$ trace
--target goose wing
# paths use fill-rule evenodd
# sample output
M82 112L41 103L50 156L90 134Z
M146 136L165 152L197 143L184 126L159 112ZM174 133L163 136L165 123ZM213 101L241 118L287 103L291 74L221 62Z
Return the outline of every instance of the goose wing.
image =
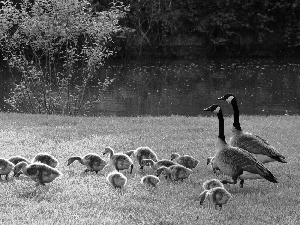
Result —
M251 154L243 149L235 147L229 147L227 150L229 157L228 161L239 170L246 171L254 174L258 174L267 180L271 182L277 183L277 181L273 174L261 163Z
M278 161L284 160L286 158L282 155L272 146L264 139L257 135L246 133L237 138L235 146L237 146L248 151L249 152L253 154L260 154L265 155Z

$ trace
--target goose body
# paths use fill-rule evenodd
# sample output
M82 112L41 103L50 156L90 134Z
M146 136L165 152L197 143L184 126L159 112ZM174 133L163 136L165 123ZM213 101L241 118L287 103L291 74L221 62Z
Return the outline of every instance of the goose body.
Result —
M158 186L157 185L160 181L160 180L157 176L151 175L147 175L141 178L141 184L150 186L154 187Z
M156 162L155 162L151 159L143 159L141 164L144 166L146 165L150 165L153 170L157 170L158 168L162 166L168 167L178 164L174 162L173 161L167 160L166 159L160 160Z
M172 153L171 156L171 160L173 160L177 162L177 163L186 167L187 168L191 169L195 168L198 164L198 160L191 156L187 155L183 155L181 156L177 153Z
M192 170L185 167L181 165L177 164L178 165L173 165L169 167L162 166L157 169L155 174L158 178L163 172L166 176L166 177L174 181L182 180L188 178L193 172Z
M55 157L48 153L38 153L37 156L36 154L32 160L32 164L33 163L39 162L47 165L53 168L54 168L58 165L58 161Z
M129 169L130 167L130 173L132 173L133 167L133 162L131 158L126 154L122 153L114 153L114 150L110 147L106 147L104 153L103 151L103 155L108 154L110 155L110 160L117 171L122 170Z
M5 176L6 181L8 178L9 173L13 171L15 165L11 162L10 161L3 158L0 158L0 178L2 181L2 175L6 175Z
M104 169L104 168L107 164L108 163L104 160L98 155L94 153L89 153L82 157L78 156L73 156L68 159L68 161L67 166L71 165L73 162L77 160L78 162L87 167L88 168L84 171L86 172L90 171L94 171L97 173L102 170Z
M213 105L203 110L217 113L219 121L219 134L217 142L217 151L213 159L213 164L215 168L219 168L221 172L231 177L233 181L223 180L222 183L227 183L236 184L238 179L244 172L248 172L248 178L251 177L251 173L255 178L258 175L267 180L274 183L277 183L277 181L273 174L260 162L249 152L240 148L231 146L227 144L225 140L224 129L224 120L222 111L220 106L216 105ZM241 177L241 188L243 185L244 181Z
M204 203L205 199L209 199L209 200L215 207L215 209L222 208L222 206L228 202L232 197L230 193L223 187L215 187L208 190L203 191L200 195L200 205L202 205Z
M155 162L159 161L158 160L156 153L151 148L147 147L140 147L135 150L131 150L124 153L128 155L129 156L134 155L138 162L140 166L140 169L143 169L142 160L145 159L151 159Z
M239 121L239 113L238 104L235 96L231 94L227 94L222 97L217 99L224 100L231 104L234 112L234 121L232 131L232 135L230 141L230 145L241 148L253 154L259 161L263 163L267 163L277 161L277 162L286 163L285 157L281 154L271 145L264 139L257 135L250 133L242 131Z
M15 174L17 174L21 169L23 173L23 174L29 177L39 185L45 185L45 183L49 183L53 181L55 179L62 175L62 173L56 169L49 166L43 163L35 162L37 163L32 163L28 164L28 163L23 161L16 164L14 170Z
M126 176L121 173L117 171L113 171L108 174L106 178L110 185L115 188L120 188L120 189L124 188L125 184L126 186L127 180Z

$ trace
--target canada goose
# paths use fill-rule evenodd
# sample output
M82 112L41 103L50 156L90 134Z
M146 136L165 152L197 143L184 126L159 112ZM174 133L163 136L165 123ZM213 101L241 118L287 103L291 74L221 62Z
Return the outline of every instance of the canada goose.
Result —
M238 147L243 149L253 154L260 162L265 163L276 161L283 163L287 163L284 156L282 155L272 146L264 139L257 135L242 131L239 121L239 112L237 100L235 96L231 94L227 94L222 97L218 98L218 100L224 100L231 104L234 112L234 120L232 132L232 136L229 143L232 146Z
M21 156L13 156L9 158L8 161L9 161L15 165L18 163L23 161L28 163L28 164L30 163L29 160L28 160L25 158ZM13 174L14 177L19 177L22 172L21 171L17 174Z
M108 154L110 154L110 159L112 163L117 171L131 168L130 173L132 173L133 167L133 162L131 158L127 155L123 153L114 153L114 150L110 147L106 147L104 153L103 151L103 155Z
M156 187L157 185L160 181L160 180L157 176L151 175L147 175L141 178L141 184L147 185L149 186Z
M198 160L191 156L187 155L183 155L181 156L177 153L172 153L171 156L171 160L175 160L178 164L185 166L187 168L191 169L195 168L198 164Z
M56 169L47 165L46 164L37 162L28 164L28 163L23 161L16 164L14 170L15 174L19 174L18 173L21 169L23 173L24 174L32 179L32 180L37 182L37 185L45 185L45 183L49 183L51 182L58 177L62 175L62 173Z
M242 188L244 181L240 176L244 172L248 172L257 178L257 174L270 182L277 183L277 181L273 174L260 162L250 153L247 151L237 147L233 147L227 144L225 140L224 129L224 119L222 111L220 105L213 105L203 110L206 111L210 111L216 113L218 117L219 123L219 133L217 143L217 151L213 159L213 163L215 167L219 168L221 172L229 176L231 176L233 181L225 180L222 181L223 184L229 183L230 184L236 184L239 177L242 179L240 184Z
M47 165L53 168L54 168L58 165L58 161L55 157L48 153L37 153L39 154L35 155L32 161L32 163L34 163L39 162Z
M135 150L131 150L124 153L128 155L129 156L134 155L136 158L140 166L140 169L143 169L142 160L145 159L151 159L155 162L159 161L158 160L156 153L151 148L147 147L139 147Z
M98 155L94 153L89 153L82 157L77 156L73 156L68 159L67 167L75 161L78 160L81 164L86 166L88 168L83 172L94 171L96 172L96 174L104 168L108 163L104 160Z
M169 160L163 159L156 162L155 162L151 159L143 159L141 162L142 166L150 165L153 170L157 170L158 168L162 166L168 167L178 164L174 162Z
M2 175L6 175L5 176L6 181L8 178L9 173L12 171L13 171L15 165L11 162L3 158L0 158L0 178L2 181Z
M218 207L222 208L222 206L228 202L231 198L232 197L230 193L223 187L214 187L214 188L207 190L203 191L200 195L200 205L202 205L207 197L210 201L215 207L215 209L218 209Z
M123 189L127 182L127 180L126 176L121 173L117 171L113 171L109 173L106 178L107 180L115 189L118 188Z
M167 178L168 178L174 181L182 180L188 178L193 172L192 170L185 167L181 165L177 164L178 165L173 165L169 167L163 166L159 167L156 171L155 175L158 177L164 172Z

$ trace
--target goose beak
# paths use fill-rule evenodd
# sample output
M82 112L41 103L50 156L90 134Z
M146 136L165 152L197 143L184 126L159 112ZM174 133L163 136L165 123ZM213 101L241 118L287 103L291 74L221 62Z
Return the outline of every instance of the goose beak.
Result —
M209 108L205 108L204 111L212 111L211 108L212 107L207 107Z
M221 96L223 97L219 97L218 100L225 100L225 96Z

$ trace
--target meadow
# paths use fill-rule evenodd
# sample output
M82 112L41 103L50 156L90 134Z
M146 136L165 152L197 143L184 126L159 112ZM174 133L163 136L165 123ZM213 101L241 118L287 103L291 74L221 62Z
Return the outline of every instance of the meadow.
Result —
M215 143L218 131L218 122L216 116L209 112L207 117L185 117L181 116L159 117L69 117L58 116L0 113L0 157L7 158L16 155L20 155L30 159L39 152L47 152L53 154L59 161L58 169L63 173L62 177L43 187L36 187L33 181L23 176L14 179L10 176L8 181L1 181L0 198L0 224L159 224L163 225L180 224L300 224L300 200L299 196L300 180L299 154L300 142L299 134L300 130L300 116L249 116L241 115L241 122L245 131L251 131L265 138L283 154L287 157L288 164L274 163L266 165L273 172L280 182L276 184L263 180L245 181L244 189L233 185L225 185L226 189L234 196L221 210L216 210L206 202L202 207L196 200L203 189L201 185L205 180L216 177L206 163L206 158L213 155L215 151ZM114 189L106 182L105 175L114 169L108 165L100 174L90 173L84 173L84 166L76 162L69 167L65 166L68 157L93 152L101 155L107 145L119 152L134 149L141 146L148 146L154 149L160 158L169 158L172 152L178 152L182 154L190 154L198 159L199 163L191 177L183 182L169 182L162 179L157 189L144 187L139 183L142 175L154 173L150 168L146 168L142 174L136 162L133 173L124 172L128 179L127 185L123 193ZM225 129L226 139L229 140L233 117L225 117Z

